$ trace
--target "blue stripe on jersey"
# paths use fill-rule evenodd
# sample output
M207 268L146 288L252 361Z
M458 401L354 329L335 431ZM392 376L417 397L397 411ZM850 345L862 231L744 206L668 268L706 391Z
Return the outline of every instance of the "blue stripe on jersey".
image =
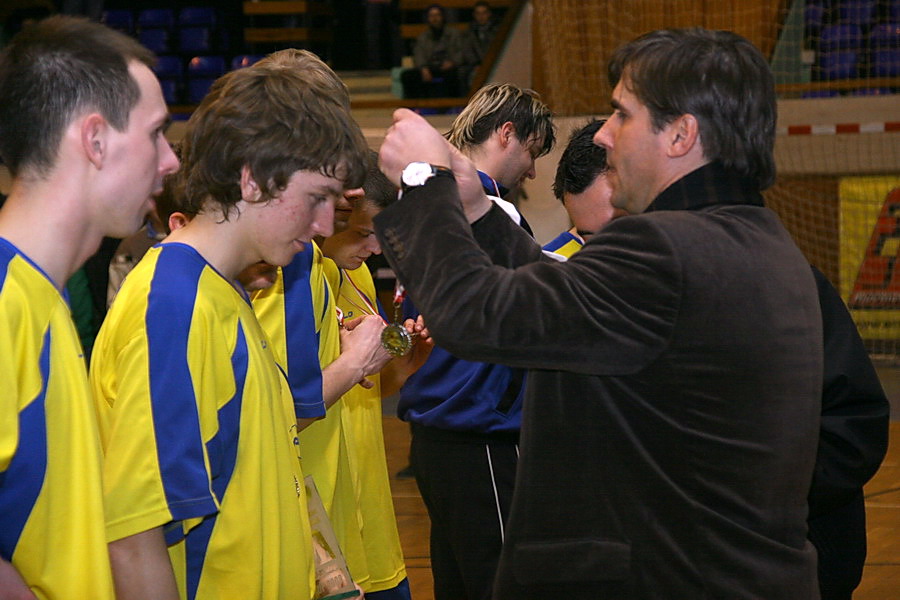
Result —
M45 403L50 367L51 336L49 329L44 336L39 361L42 385L39 395L19 412L19 441L16 453L4 473L0 474L0 522L0 556L7 561L11 561L23 529L43 486L47 465L47 436Z
M15 253L9 245L2 239L0 239L0 290L2 290L7 277L9 265L15 255Z
M296 418L315 418L324 416L325 412L322 394L322 379L318 353L318 337L315 324L310 279L314 251L310 243L306 248L295 256L291 263L282 269L284 287L285 327L288 380L294 402Z
M188 342L198 282L207 264L192 249L185 253L186 247L162 247L159 254L148 297L148 305L145 317L148 347L150 392L159 466L168 506L174 521L214 514L218 509L210 493L198 413L188 361Z
M224 502L224 498L234 470L239 442L243 392L248 370L249 353L243 328L239 323L235 350L231 359L236 388L234 396L218 410L218 432L207 444L212 478L213 489L220 502ZM199 526L192 529L186 540L187 597L192 600L196 596L210 539L218 515L211 515Z

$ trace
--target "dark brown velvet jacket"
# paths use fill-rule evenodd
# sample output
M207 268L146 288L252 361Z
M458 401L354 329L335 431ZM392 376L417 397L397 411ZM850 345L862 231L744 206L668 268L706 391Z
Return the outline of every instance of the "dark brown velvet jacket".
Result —
M643 214L614 220L566 263L546 263L517 226L496 222L494 245L518 244L537 261L512 270L494 265L475 240L459 206L454 181L438 177L413 190L375 219L382 248L440 345L462 358L528 368L516 491L495 587L496 599L726 599L807 600L818 598L815 554L806 538L807 499L817 445L822 386L822 328L815 283L807 262L753 186L709 164L670 186Z

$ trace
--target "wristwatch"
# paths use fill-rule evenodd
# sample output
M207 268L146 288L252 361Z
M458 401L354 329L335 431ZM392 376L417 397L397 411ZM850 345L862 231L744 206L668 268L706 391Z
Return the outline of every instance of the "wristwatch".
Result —
M401 174L401 191L405 193L408 189L424 185L431 177L438 176L446 176L453 177L453 173L449 168L430 164L425 162L412 162L405 167Z

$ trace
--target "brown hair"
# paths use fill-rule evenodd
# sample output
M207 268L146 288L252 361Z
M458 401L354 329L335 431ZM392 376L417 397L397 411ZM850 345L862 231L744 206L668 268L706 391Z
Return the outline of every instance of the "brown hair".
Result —
M230 72L220 78L189 120L182 144L183 160L179 178L179 192L182 206L190 213L199 213L208 200L218 204L226 219L235 204L241 200L240 181L242 167L248 166L262 194L261 201L268 201L286 187L292 174L301 170L317 171L342 180L346 187L360 187L367 168L366 144L361 132L344 104L312 80L306 71L258 63L249 67Z

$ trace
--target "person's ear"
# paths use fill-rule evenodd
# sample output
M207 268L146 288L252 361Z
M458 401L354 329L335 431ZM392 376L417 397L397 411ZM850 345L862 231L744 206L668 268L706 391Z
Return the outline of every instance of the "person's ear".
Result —
M100 169L107 154L108 134L110 126L106 119L98 113L91 113L82 119L80 130L80 140L82 148L88 160L98 169Z
M699 124L695 116L691 114L684 114L672 121L667 127L669 137L668 142L667 152L669 156L675 158L683 156L689 153L697 143L699 138Z
M499 138L501 147L506 148L515 137L516 133L514 124L508 120L499 127Z
M244 202L255 202L259 201L261 194L259 187L252 174L249 165L244 165L241 169L241 177L240 181L241 197Z

